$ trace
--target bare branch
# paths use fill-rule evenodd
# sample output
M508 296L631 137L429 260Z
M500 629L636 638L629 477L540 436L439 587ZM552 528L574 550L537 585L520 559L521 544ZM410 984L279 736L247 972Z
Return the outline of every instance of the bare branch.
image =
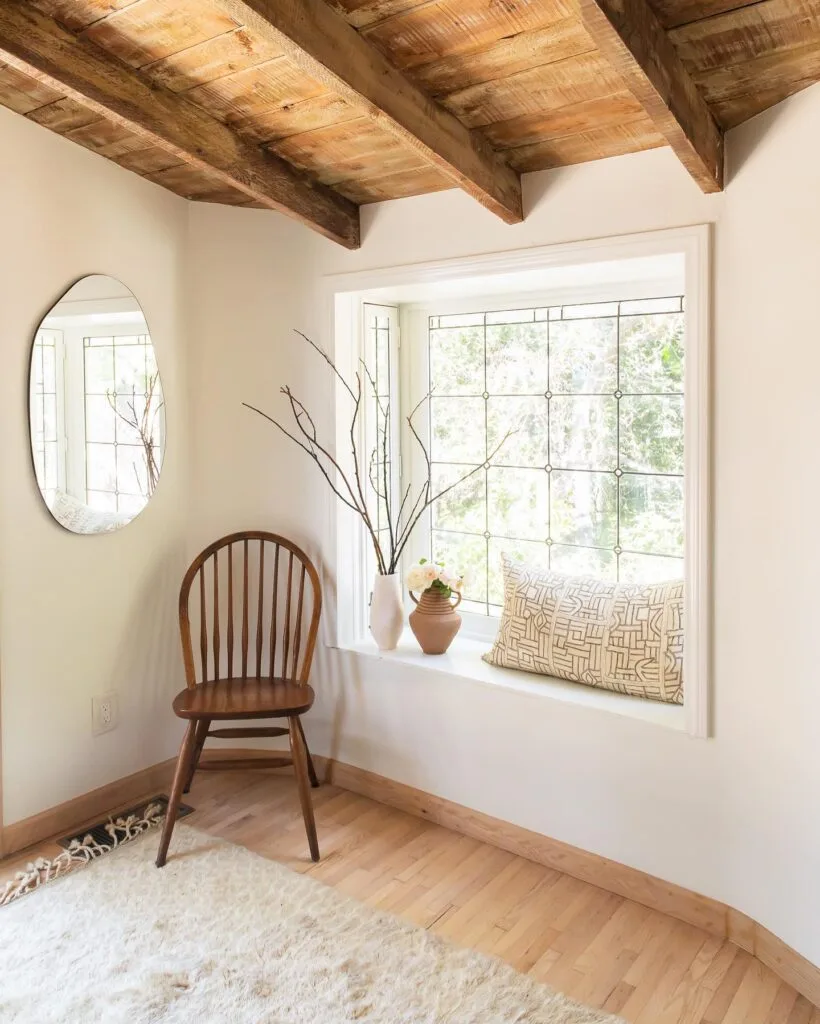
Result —
M392 560L392 553L395 549L395 542L393 525L391 513L391 508L390 481L388 475L388 442L390 419L390 403L389 399L386 408L383 431L382 448L382 462L385 509L385 513L387 521L391 555Z
M392 554L392 561L396 566L409 538L424 511L427 506L426 500L429 495L431 485L429 477L416 497L408 515L404 529L399 535L395 549ZM420 502L424 503L419 507Z
M397 536L399 531L403 512L411 490L411 484L408 483L407 487L401 501L396 519L396 528Z
M336 487L314 451L292 434L278 421L251 404L243 402L242 405L257 413L275 426L314 461L327 481L333 492L342 502L353 511L360 513L358 507L347 500Z
M324 350L305 334L297 329L295 329L295 333L304 339L325 361L330 367L335 375L345 388L355 402L356 397L352 389L347 381L338 369L330 357Z
M352 487L344 471L330 452L322 445L318 441L316 437L316 430L314 422L301 403L292 393L288 386L279 389L289 400L296 424L310 445L317 450L328 460L338 473L345 485L354 506L358 509L358 503ZM303 426L301 418L302 412L307 419L311 428L310 432ZM362 514L360 509L358 514Z

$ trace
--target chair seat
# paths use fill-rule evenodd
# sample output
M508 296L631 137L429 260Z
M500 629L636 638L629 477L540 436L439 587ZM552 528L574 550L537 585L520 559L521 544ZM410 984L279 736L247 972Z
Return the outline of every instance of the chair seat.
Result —
M184 719L195 719L200 718L221 719L270 718L301 714L309 710L314 701L314 692L310 686L285 679L258 679L254 677L206 682L181 691L173 700L174 714Z

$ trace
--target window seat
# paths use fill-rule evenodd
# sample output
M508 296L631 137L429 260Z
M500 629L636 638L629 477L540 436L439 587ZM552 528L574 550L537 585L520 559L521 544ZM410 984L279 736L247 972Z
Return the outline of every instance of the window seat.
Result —
M492 645L488 642L458 636L445 655L428 656L422 653L412 633L406 629L395 651L381 652L371 639L342 648L359 655L411 666L426 671L433 671L535 697L560 701L638 719L683 732L687 732L684 706L661 703L579 684L557 678L487 665L480 657Z

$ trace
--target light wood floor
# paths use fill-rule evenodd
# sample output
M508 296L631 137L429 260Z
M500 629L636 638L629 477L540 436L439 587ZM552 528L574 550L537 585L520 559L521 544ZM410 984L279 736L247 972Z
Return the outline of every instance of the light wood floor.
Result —
M313 792L322 858L317 866L310 863L294 780L284 773L256 772L199 773L187 801L197 809L185 822L281 862L370 905L391 912L452 941L499 956L518 969L584 1003L607 1010L639 1024L820 1024L820 1012L750 955L710 934L556 871L327 784ZM51 842L0 863L0 882L34 855L51 856L58 848Z

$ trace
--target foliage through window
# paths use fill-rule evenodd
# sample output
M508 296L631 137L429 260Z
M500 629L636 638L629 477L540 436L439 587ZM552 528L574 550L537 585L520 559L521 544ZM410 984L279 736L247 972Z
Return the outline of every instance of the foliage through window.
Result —
M430 526L430 555L458 565L467 576L464 607L485 614L498 614L503 601L499 554L504 551L560 571L628 582L682 578L684 522L683 407L684 325L683 297L432 316L428 318L431 453L436 487L463 474L465 466L483 464L484 468L434 506ZM510 428L516 431L489 466L488 454Z

